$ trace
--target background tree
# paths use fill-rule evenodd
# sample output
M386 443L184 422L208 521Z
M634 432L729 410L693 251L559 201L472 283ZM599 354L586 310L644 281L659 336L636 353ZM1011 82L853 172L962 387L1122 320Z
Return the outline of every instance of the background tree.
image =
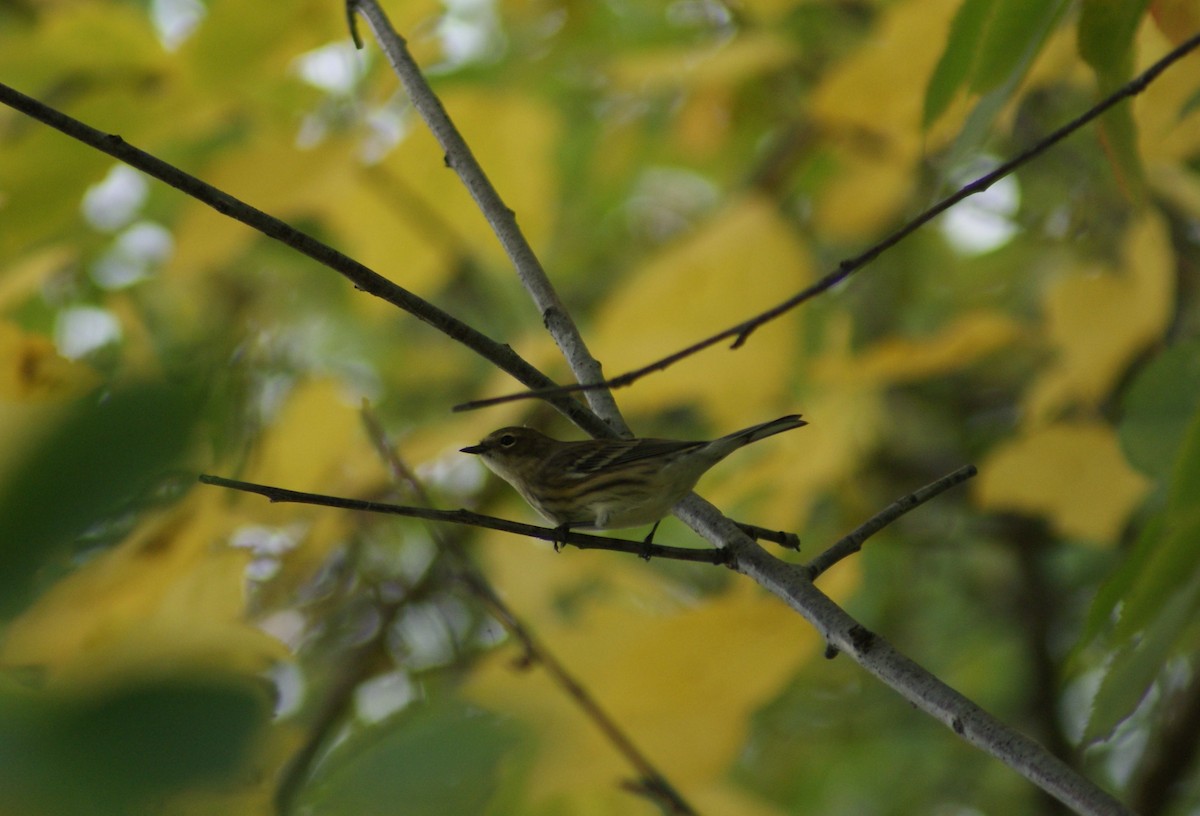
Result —
M629 763L547 671L513 665L525 654L452 556L419 524L322 508L269 504L192 484L195 469L323 493L389 500L399 489L375 443L387 434L443 506L475 505L532 521L521 502L454 451L501 424L531 422L565 436L571 429L535 401L452 415L450 405L518 387L476 356L271 240L12 111L0 116L0 309L4 632L0 743L27 759L0 767L0 803L19 812L269 812L277 799L327 812L630 812ZM801 533L807 557L897 497L970 460L981 468L976 484L907 516L820 584L864 623L1004 721L1021 727L1145 814L1195 809L1197 412L1197 57L1161 75L1137 100L903 242L844 285L757 332L737 352L719 346L615 394L638 434L699 438L800 409L814 425L747 450L705 479L700 492L737 518ZM935 198L1045 135L1200 28L1194 4L924 3L402 4L388 12L519 222L608 374L643 364L783 300L887 234ZM220 2L11 4L0 10L0 79L302 228L505 343L561 381L569 378L494 238L374 47L354 53L335 3L265 7ZM489 532L470 541L471 562L692 806L702 812L1053 812L1031 785L909 707L847 659L823 661L821 635L750 581L715 567L569 551ZM665 522L658 543L699 545L686 526ZM358 414L364 396L386 431L363 432Z

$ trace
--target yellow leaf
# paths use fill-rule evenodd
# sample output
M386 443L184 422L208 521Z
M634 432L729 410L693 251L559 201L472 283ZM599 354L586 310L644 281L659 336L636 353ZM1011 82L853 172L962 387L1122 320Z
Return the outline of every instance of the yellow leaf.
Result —
M619 56L608 66L615 84L626 90L637 92L648 92L682 85L690 87L721 85L735 85L765 72L775 70L797 59L796 48L792 41L767 29L758 29L742 34L715 47L673 46Z
M215 491L199 490L168 513L148 520L123 544L100 555L56 584L8 628L0 658L2 664L43 668L51 682L87 683L135 672L159 670L181 663L257 672L285 654L282 646L245 621L244 594L246 553L221 544L227 537L229 519L223 514L224 497Z
M844 380L885 385L922 379L956 371L1012 343L1020 336L1021 328L1006 316L994 312L980 310L965 314L942 328L933 336L921 339L891 338L881 340L848 365L845 361L826 361L818 367L818 372L830 380Z
M438 89L445 107L507 206L517 214L522 231L535 250L547 239L555 214L554 201L558 194L554 157L559 138L558 120L544 103L532 95L470 88ZM511 267L496 237L454 171L446 167L444 153L419 118L410 123L413 130L387 160L387 167L421 200L423 205L461 238L472 251L479 254L509 275ZM406 245L398 242L391 252L402 261L393 263L395 280L405 286ZM410 220L408 229L418 234L429 229L424 219L418 213L397 213Z
M726 145L732 129L732 123L729 113L733 105L730 92L724 89L715 88L691 93L681 101L681 107L674 124L674 138L683 154L697 162L704 161L721 162L720 152Z
M223 151L210 167L194 171L212 185L274 216L293 223L301 216L323 216L326 211L335 209L352 161L346 157L346 145L338 143L328 143L304 151L286 142L280 135L256 131L246 142ZM175 252L171 264L172 275L203 276L213 267L226 264L252 241L262 238L260 233L197 202L190 202L175 228ZM204 278L197 285L207 285Z
M258 631L247 619L245 599L247 551L228 545L236 530L252 525L286 525L298 531L298 548L283 559L283 571L304 576L344 539L355 517L343 511L289 504L270 504L260 497L237 494L202 485L168 513L145 520L129 538L60 581L9 628L0 661L12 665L38 665L63 678L77 679L145 669L181 660L257 672L285 653L282 645ZM357 408L332 380L300 383L272 422L244 476L251 481L334 494L361 495L362 486L380 480L383 470L361 430Z
M7 471L22 461L32 446L62 418L60 408L64 408L100 383L102 377L87 365L62 358L48 338L25 332L14 324L0 322L0 482L7 475Z
M640 268L630 271L609 300L600 307L591 347L609 372L620 372L652 361L786 299L810 281L812 274L806 249L768 200L751 196L734 201L702 229L691 233ZM760 329L737 351L723 343L621 392L621 404L632 412L658 414L674 406L700 404L712 419L715 431L727 432L767 418L782 406L792 407L789 384L797 361L799 316L795 312Z
M0 323L0 400L26 403L30 402L63 401L79 395L99 382L99 378L95 371L85 364L67 360L59 355L53 343L46 337L24 332L12 323Z
M830 240L849 240L871 236L885 226L904 205L911 193L913 176L910 159L888 150L878 152L849 153L839 156L838 173L815 196L813 215L813 229Z
M1174 258L1167 229L1161 218L1148 214L1129 228L1124 243L1121 270L1076 269L1068 273L1048 290L1044 298L1048 339L1057 352L1057 359L1032 386L1024 402L1033 423L1045 421L1074 403L1092 404L1104 399L1134 357L1161 334L1170 317L1174 296Z
M830 70L813 94L812 113L827 122L860 126L905 142L908 146L905 152L915 151L920 145L924 87L935 66L949 29L951 19L959 4L956 0L912 0L892 5L884 12L867 40L842 63Z
M1153 19L1158 28L1176 44L1180 43L1200 30L1200 4L1193 0L1154 0L1150 10Z
M326 213L327 223L338 237L336 244L338 249L409 291L427 296L441 287L447 268L453 260L453 247L440 239L437 230L422 222L419 212L427 204L423 192L409 189L404 181L383 176L376 168L358 168L346 171L348 176L357 176L356 183L346 183L337 198L337 205ZM398 313L395 307L378 298L358 295L353 300L353 306L370 316L394 320ZM369 185L363 183L365 175L375 173L376 181ZM420 204L406 206L409 195Z
M360 497L377 490L386 479L385 470L361 425L361 397L332 380L316 380L299 383L254 449L242 478L248 481L335 496ZM241 523L299 529L304 533L296 548L282 562L281 582L304 580L335 548L344 545L351 529L362 523L361 515L338 509L283 503L267 503L258 496L240 495L234 500L242 516Z
M698 492L741 520L802 533L807 524L814 502L826 493L830 484L840 484L857 472L871 456L887 422L879 382L845 375L857 365L851 351L851 320L834 315L828 322L820 346L823 356L805 366L812 380L802 393L792 397L791 409L802 413L811 425L748 448L704 477L698 487Z
M342 389L339 383L331 380L316 380L299 383L257 448L247 479L302 490L333 492L346 485L347 477L358 472L358 464L364 461L379 468L363 433L354 396Z
M998 447L981 466L974 493L975 499L982 508L993 511L1011 511L1047 517L1062 534L1098 542L1113 542L1133 510L1149 490L1149 481L1129 466L1121 453L1113 429L1100 423L1060 423L1030 433Z
M0 310L10 312L37 294L50 276L77 263L79 251L67 245L58 245L36 251L22 258L6 261L3 273L0 277ZM0 198L0 208L4 204Z
M1154 80L1146 90L1129 103L1133 105L1138 126L1138 149L1150 168L1163 167L1189 166L1200 147L1200 129L1197 125L1200 115L1193 102L1197 89L1196 76L1200 75L1200 55L1194 51ZM1173 45L1154 27L1147 25L1140 29L1137 46L1139 68L1144 68L1164 55ZM1200 16L1194 5L1192 15ZM1187 35L1196 33L1194 27Z
M35 95L47 84L86 74L136 77L167 69L168 56L156 41L147 14L134 7L109 4L69 3L54 7L53 12L39 14L36 35L8 36L0 53L0 70L6 82ZM19 33L22 29L13 18L11 31Z
M819 232L838 238L869 237L880 229L908 198L913 180L913 164L924 151L935 147L952 133L953 124L940 123L935 133L926 133L921 126L925 86L940 52L934 44L944 43L958 0L925 0L890 5L868 40L840 65L830 70L814 92L809 113L839 144L836 154L839 171L814 202L814 223Z
M833 428L830 423L816 424L781 435L737 453L702 479L696 490L735 519L775 530L785 530L800 533L807 524L812 507L829 483L829 464L840 448L836 436L840 424L835 421ZM813 418L813 423L821 423L822 409L829 403L821 400L804 404L804 416Z
M272 87L272 78L286 75L297 54L326 44L335 38L344 37L346 30L344 10L333 8L319 0L298 0L274 11L257 4L248 5L237 0L213 0L205 4L206 18L180 50L198 85L206 92L226 97L258 98L258 105L271 104L265 90ZM257 78L256 82L246 81L251 77ZM406 3L409 8L418 4Z
M708 788L707 795L722 800L739 799L732 783L720 783L742 745L748 717L776 694L798 666L818 653L821 643L815 632L800 621L780 621L780 603L748 582L738 581L723 595L692 604L681 604L660 585L656 600L649 590L629 603L611 602L625 593L606 593L566 623L553 626L553 613L535 612L544 640L575 676L585 678L588 690L629 735L684 790ZM484 704L512 712L539 730L543 747L530 774L531 801L569 803L566 809L573 812L611 787L611 780L630 771L595 728L581 717L574 703L537 673L516 673L507 659L496 659L471 679L467 693ZM577 561L573 556L548 555L546 559ZM496 584L507 593L513 590L501 577ZM519 568L530 573L528 562Z
M839 484L857 473L871 455L885 427L886 419L879 389L839 384L825 390L817 388L804 398L802 410L811 425L759 444L740 455L750 461L732 460L713 472L699 487L700 492L723 508L727 506L736 518L771 528L781 527L803 534L814 503L827 494L831 485ZM736 503L752 502L745 512ZM811 543L805 542L806 552Z
M1200 219L1200 182L1190 168L1185 164L1162 163L1148 166L1148 175L1156 193L1170 205L1188 217L1194 219Z

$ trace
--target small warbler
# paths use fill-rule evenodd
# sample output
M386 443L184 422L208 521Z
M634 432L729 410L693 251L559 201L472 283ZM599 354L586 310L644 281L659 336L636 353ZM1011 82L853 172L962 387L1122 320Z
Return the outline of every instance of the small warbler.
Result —
M649 438L559 441L530 428L508 427L494 431L477 444L460 450L479 455L487 467L515 488L540 515L565 532L569 529L608 530L655 524L644 542L650 543L659 523L680 499L687 495L707 470L737 449L766 437L808 424L798 415L789 415L709 441L681 441Z

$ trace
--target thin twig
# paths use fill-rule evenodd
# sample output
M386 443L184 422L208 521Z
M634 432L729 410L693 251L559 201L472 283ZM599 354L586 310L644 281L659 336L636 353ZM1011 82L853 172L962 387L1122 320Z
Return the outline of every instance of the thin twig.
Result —
M347 13L356 45L361 48L361 41L353 22L355 10L361 13L371 27L380 46L413 104L444 151L446 164L456 172L493 230L540 311L543 321L580 383L596 384L605 381L600 364L589 352L578 330L551 284L540 262L517 224L515 214L503 201L428 83L409 51L405 40L392 26L386 15L375 0L347 0ZM616 433L628 432L610 392L601 386L587 388L586 396L593 411L607 422Z
M626 788L659 804L665 812L679 816L694 816L695 812L666 777L634 743L631 738L588 691L502 599L483 574L465 553L458 538L447 535L443 529L431 524L428 529L441 550L452 562L459 578L468 589L491 613L521 646L529 662L540 664L549 676L576 704L584 714L637 771L639 778L626 784ZM375 416L364 406L362 414L368 435L397 482L409 485L424 506L432 507L431 498L416 475L398 455Z
M551 387L553 382L507 346L492 339L446 312L313 237L152 155L128 143L118 135L105 133L0 83L0 102L26 114L183 192L217 211L287 245L344 276L358 289L380 298L410 314L476 352L525 385L536 388ZM597 436L614 436L610 427L572 397L565 395L548 400L576 425Z
M750 318L667 356L594 385L575 384L544 388L462 403L454 407L455 411L473 410L522 399L537 398L542 399L571 392L586 391L592 388L615 389L628 386L652 373L664 370L672 365L732 337L731 349L740 348L756 330L844 281L889 249L962 200L983 191L1121 102L1140 93L1169 66L1200 46L1200 33L1182 43L1139 75L1076 118L1051 133L1023 152L933 205L899 229L858 256L842 261L835 270L790 298Z
M978 472L974 465L967 465L895 501L810 561L806 567L810 580L814 580L844 558L860 551L864 542L871 536L903 515L947 490L975 476Z
M793 532L773 530L748 523L735 521L736 525L749 537L757 541L769 541L789 550L799 551L801 544L799 536Z
M339 658L334 674L334 682L321 698L305 739L284 764L275 787L274 799L275 811L278 816L291 814L296 798L303 790L322 751L330 742L338 725L348 719L354 703L354 692L375 673L378 656L386 651L386 644L394 622L405 605L411 602L411 596L407 591L403 597L392 600L381 600L378 607L380 618L371 637Z
M563 545L569 544L581 550L595 549L635 554L648 560L655 557L682 561L715 564L729 564L729 554L719 548L697 548L675 547L621 539L609 538L555 528L524 524L460 509L447 511L311 493L231 479L202 473L198 478L201 483L264 496L273 503L298 503L401 516L498 530Z

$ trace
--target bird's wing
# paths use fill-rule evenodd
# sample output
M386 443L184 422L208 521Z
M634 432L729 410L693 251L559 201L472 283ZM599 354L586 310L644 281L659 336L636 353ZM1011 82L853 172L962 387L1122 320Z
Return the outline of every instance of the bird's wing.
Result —
M642 439L638 440L613 440L601 445L582 443L579 449L565 447L558 455L563 457L562 470L577 477L584 477L612 468L618 468L647 459L666 458L701 447L706 442L686 442L662 439Z

